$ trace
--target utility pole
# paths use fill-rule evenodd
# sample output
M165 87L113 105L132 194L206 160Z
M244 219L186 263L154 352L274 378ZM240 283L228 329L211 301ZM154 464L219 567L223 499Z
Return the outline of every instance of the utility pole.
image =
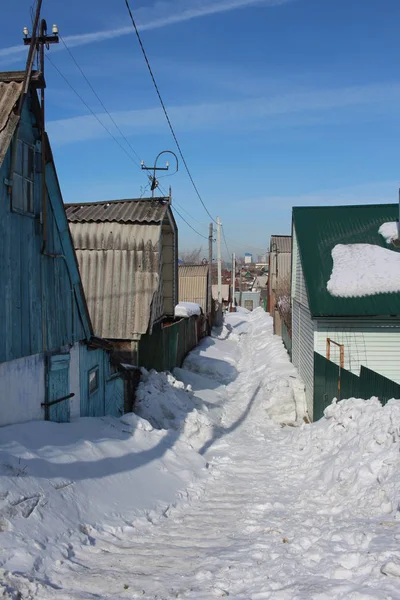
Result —
M234 252L232 255L232 275L231 279L232 287L232 307L236 306L235 305L235 284L236 264L236 257Z
M222 269L221 246L221 222L218 216L216 220L217 222L217 249L218 271L218 300L219 304L222 304Z
M31 37L27 27L23 28L24 38L24 45L29 47L27 66L27 70L25 76L26 86L25 94L27 93L33 65L32 55L38 50L40 67L40 72L42 79L40 90L41 130L41 175L43 239L42 253L46 253L47 237L47 207L46 168L46 149L45 116L45 82L44 78L45 64L44 46L48 48L50 44L59 44L58 26L54 24L52 27L52 35L48 35L47 24L44 18L40 20L40 12L42 3L41 1L37 4L35 17ZM15 165L15 156L13 152L12 175Z
M211 316L212 312L212 286L213 264L213 223L210 223L209 228L209 256L208 261L209 265L208 286L208 311ZM210 323L211 326L211 320Z
M160 185L156 177L156 171L169 171L169 162L167 161L165 167L158 167L157 162L159 158L162 154L167 154L165 153L171 154L175 157L176 161L176 169L175 173L178 172L179 165L178 163L178 159L176 155L173 151L169 150L162 150L157 156L155 160L154 166L148 168L142 160L141 165L142 170L153 171L153 176L149 175L149 179L151 183L151 187L152 197L154 197L155 193L155 189Z

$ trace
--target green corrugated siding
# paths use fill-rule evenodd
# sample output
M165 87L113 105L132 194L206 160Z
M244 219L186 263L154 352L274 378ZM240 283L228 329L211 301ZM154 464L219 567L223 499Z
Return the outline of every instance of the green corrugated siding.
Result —
M383 237L379 235L378 230L383 223L397 220L399 212L398 204L322 207L293 207L293 219L308 295L312 317L329 316L379 316L400 315L400 294L380 294L358 298L340 298L331 296L326 287L331 275L333 264L331 253L336 244L368 243L395 251L400 250L388 245Z

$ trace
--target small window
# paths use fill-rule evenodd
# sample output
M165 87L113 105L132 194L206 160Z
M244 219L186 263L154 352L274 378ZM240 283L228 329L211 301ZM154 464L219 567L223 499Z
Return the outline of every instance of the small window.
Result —
M12 197L12 208L19 211L27 213L33 213L33 199L34 167L35 151L33 147L18 139L16 156L15 169L13 180Z
M253 301L251 300L245 300L244 303L244 308L245 308L250 311L254 310L253 309Z
M100 368L96 367L95 368L90 370L88 375L89 377L89 394L93 393L98 389L99 385L99 369Z

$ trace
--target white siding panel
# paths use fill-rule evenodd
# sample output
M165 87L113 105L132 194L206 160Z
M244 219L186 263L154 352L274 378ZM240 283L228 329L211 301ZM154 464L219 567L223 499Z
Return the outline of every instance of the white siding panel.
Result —
M295 299L292 308L292 360L298 371L305 385L307 409L311 420L313 417L313 394L314 372L314 323L311 318L309 310L303 306Z
M315 350L326 357L326 341L328 337L340 344L344 344L345 368L358 375L362 365L400 384L400 321L390 323L383 321L365 321L355 320L351 321L339 320L318 320L315 341ZM339 365L339 349L331 344L331 360Z
M296 233L294 228L293 233L293 245L294 251L293 268L294 272L292 276L292 296L298 303L302 305L307 309L309 308L308 297L305 282L298 245Z
M297 292L297 281L296 277L297 269L297 262L298 250L297 237L293 228L293 238L292 261L291 284L291 295L292 299L294 298L298 299Z

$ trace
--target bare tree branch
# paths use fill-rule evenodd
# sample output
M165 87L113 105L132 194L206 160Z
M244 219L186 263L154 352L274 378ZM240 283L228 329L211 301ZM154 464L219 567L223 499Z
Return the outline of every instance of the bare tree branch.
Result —
M200 248L189 250L181 250L179 253L179 257L181 261L185 264L190 264L194 265L197 264L201 264L203 259L203 247L198 247Z

